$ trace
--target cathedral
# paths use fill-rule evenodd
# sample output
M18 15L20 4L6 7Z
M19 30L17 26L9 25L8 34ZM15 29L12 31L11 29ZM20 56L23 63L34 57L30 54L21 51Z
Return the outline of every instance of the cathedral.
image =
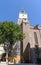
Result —
M17 25L18 23L21 27L21 31L22 30L25 36L26 37L22 40L24 41L20 41L16 42L17 43L13 46L15 47L14 50L16 49L16 53L17 53L15 57L9 57L8 55L8 62L13 62L14 63L15 61L16 64L21 63L41 63L41 26L37 25L33 26L30 25L30 21L29 21L27 13L23 10L22 9L19 13ZM3 47L1 44L0 49L1 47L0 52L0 54L5 53L4 49L3 48L4 44ZM11 54L12 54L12 53L11 52Z
M34 63L41 62L41 26L38 25L32 26L30 24L27 13L23 10L19 12L18 24L20 25L22 30L25 35L25 37L23 41L21 43L21 49L20 56L24 58L21 59L21 62L28 63Z

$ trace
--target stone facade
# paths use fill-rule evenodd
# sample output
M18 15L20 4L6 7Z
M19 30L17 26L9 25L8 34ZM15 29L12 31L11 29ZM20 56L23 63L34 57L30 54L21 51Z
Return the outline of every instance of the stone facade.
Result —
M40 61L41 63L41 26L37 25L35 26L31 26L29 21L27 13L24 13L26 12L22 10L21 12L20 10L18 21L19 26L20 25L22 30L25 35L25 36L24 40L20 43L20 41L16 42L14 46L13 46L16 53L15 58L14 55L12 52L10 57L8 57L8 61L11 62L13 62L17 64L19 63L20 65L21 61L23 63L37 63L37 61ZM2 51L3 52L0 48L1 51L0 52ZM18 43L18 44L17 45L17 43ZM3 44L3 46L4 46L4 45ZM1 57L0 56L0 58L1 58Z
M36 47L34 46L38 46L39 48L39 56L41 59L41 26L37 25L35 26L31 26L28 18L26 13L23 11L22 10L19 14L18 24L21 26L22 30L25 35L25 37L22 44L23 49L21 50L23 50L22 53L23 56L26 61L28 60L28 59L32 61L34 64L36 61L36 56L35 49ZM21 17L20 15L21 13ZM32 59L33 60L31 60L31 59Z

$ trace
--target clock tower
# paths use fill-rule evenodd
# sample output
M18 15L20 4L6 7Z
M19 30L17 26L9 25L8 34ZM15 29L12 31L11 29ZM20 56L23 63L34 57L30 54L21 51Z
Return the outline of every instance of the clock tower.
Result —
M21 44L21 55L25 56L23 57L26 58L28 53L27 52L26 48L29 42L29 35L30 25L27 13L23 10L22 9L19 13L18 23L21 27L23 32L25 35L25 37L22 43ZM25 50L26 50L26 51L25 52Z
M29 23L28 18L28 17L27 13L23 10L22 10L19 12L18 23L20 26L22 22L27 23Z

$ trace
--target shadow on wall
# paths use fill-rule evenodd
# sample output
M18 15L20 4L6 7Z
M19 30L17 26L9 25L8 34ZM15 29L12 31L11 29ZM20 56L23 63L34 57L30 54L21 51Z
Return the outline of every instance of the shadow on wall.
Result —
M35 48L30 48L30 44L29 41L23 54L24 61L23 59L24 64L25 63L41 63L41 56L40 58L41 54L41 48L38 47L38 45L35 45Z

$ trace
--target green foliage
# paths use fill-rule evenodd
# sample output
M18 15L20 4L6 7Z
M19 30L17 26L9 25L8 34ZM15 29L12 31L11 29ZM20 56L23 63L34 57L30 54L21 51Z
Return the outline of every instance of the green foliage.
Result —
M24 37L24 35L22 31L20 26L17 24L16 24L12 21L2 21L4 22L0 22L0 43L6 43L4 42L8 41L13 44L17 41L19 40L22 41Z

